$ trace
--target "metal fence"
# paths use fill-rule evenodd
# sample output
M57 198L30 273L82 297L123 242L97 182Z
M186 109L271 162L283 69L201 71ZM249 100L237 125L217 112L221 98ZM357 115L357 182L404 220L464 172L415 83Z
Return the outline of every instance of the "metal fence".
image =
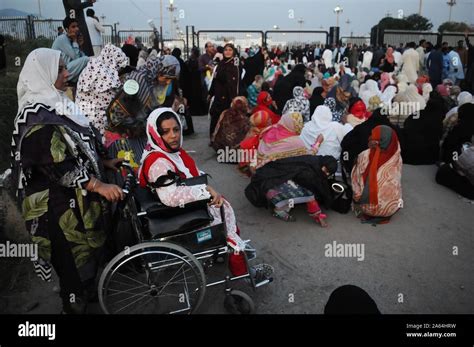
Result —
M33 16L29 16L27 17L4 17L0 18L0 33L5 36L9 36L16 40L23 42L29 39L34 39L44 37L53 40L58 36L58 28L63 26L62 20L56 19L39 19ZM104 44L111 43L116 44L116 38L114 26L110 25L104 24L105 32L102 36Z
M136 39L137 38L139 38L144 45L150 47L154 46L153 45L154 39L154 34L153 30L119 30L117 33L117 39L118 41L114 43L119 46L123 45L129 36L131 36Z
M63 27L62 20L48 19L33 19L32 22L34 38L42 37L54 40L58 35L58 27Z
M170 49L179 48L182 52L182 53L186 55L186 41L183 39L163 39L164 46L170 48Z
M328 40L329 33L327 31L317 30L273 30L265 32L265 44L269 49L273 46L290 47L303 45L308 44L326 44Z
M28 39L33 37L33 34L29 22L28 18L24 17L4 17L0 19L0 32L5 36L9 36L15 39L15 40L24 41Z
M197 47L203 50L206 42L210 41L217 45L222 46L229 42L232 42L238 51L242 50L253 45L263 46L264 42L264 31L244 30L201 30L197 32Z
M441 35L441 41L443 42L447 42L449 46L456 47L457 47L458 41L465 41L465 37L464 33L450 32L443 32ZM468 35L471 43L474 42L474 33L471 33Z
M385 44L396 46L398 47L401 43L405 44L409 42L415 42L418 44L419 41L423 39L432 43L435 44L439 41L439 33L416 31L390 30L384 30L382 42Z
M341 37L340 39L343 44L347 44L350 43L354 45L363 46L364 44L366 45L370 45L370 37L358 37L352 36L350 37Z
M101 25L104 27L105 31L106 32L102 34L103 43L104 45L109 44L115 44L116 42L116 35L114 30L114 26L110 25Z

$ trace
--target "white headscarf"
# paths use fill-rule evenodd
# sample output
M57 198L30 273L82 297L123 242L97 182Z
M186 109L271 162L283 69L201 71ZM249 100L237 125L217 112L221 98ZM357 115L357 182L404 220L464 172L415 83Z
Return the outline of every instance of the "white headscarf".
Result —
M406 89L406 90L397 94L394 99L395 102L400 103L400 106L403 106L403 103L405 103L407 107L409 105L406 103L411 103L413 107L416 107L419 111L424 110L426 106L426 102L424 98L418 93L418 89L415 85L411 84ZM399 109L402 110L402 107ZM404 107L403 108L408 109Z
M474 99L472 94L466 91L464 91L459 94L457 98L458 106L454 107L446 114L446 118L449 117L454 114L457 114L458 112L459 107L467 103L474 103Z
M470 93L466 91L464 91L459 94L457 98L458 104L458 106L461 106L467 103L472 103L474 102L473 95Z
M300 136L307 148L311 148L319 135L323 135L323 141L318 151L318 155L331 155L338 160L341 150L340 143L344 137L353 127L349 124L343 125L338 122L332 121L332 113L329 107L322 105L316 108L312 116L311 121L305 124Z
M311 121L305 124L301 133L300 138L305 142L306 146L310 148L314 143L317 137L321 134L326 138L328 133L331 129L332 113L329 107L321 105L316 108L312 116Z
M183 141L183 137L182 135L183 129L180 118L172 108L160 108L155 110L148 116L146 128L146 132L148 140L147 143L147 147L143 153L141 160L141 165L149 154L155 151L164 154L168 159L174 163L179 171L186 175L186 179L193 177L191 173L184 163L179 151L177 152L169 152L164 145L164 141L159 133L157 125L159 119L165 112L169 112L173 113L180 127L181 132L180 141L180 148L182 147Z
M38 48L29 53L20 74L17 86L18 104L19 114L23 108L29 104L41 103L54 108L59 115L63 115L82 127L89 127L89 120L81 111L78 106L67 97L63 92L56 89L54 85L58 76L59 63L61 52L59 51L46 48Z
M376 81L369 79L369 80L360 86L359 97L363 100L367 107L369 107L369 101L373 96L377 96L381 99L381 92Z
M430 98L430 94L433 90L433 88L431 84L429 83L424 83L422 86L422 93L423 97L427 103L429 99Z
M382 94L381 99L381 101L385 104L383 105L389 106L392 102L393 99L397 93L397 88L394 86L389 86L388 85Z

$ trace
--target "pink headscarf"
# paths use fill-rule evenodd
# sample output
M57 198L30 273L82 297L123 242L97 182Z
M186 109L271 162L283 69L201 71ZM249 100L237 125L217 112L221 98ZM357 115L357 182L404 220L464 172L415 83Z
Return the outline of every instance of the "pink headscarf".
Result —
M450 95L448 87L444 84L441 84L436 87L436 91L442 96L444 97L448 97Z
M265 129L261 134L261 139L258 148L258 160L257 169L262 166L271 161L284 158L305 155L309 153L304 143L299 136L303 127L303 119L300 113L287 113L283 115L278 123Z

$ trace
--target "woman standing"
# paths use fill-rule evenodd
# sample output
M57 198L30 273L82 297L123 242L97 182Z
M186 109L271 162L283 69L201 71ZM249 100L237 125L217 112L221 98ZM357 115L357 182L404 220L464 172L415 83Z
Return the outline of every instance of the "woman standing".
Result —
M239 60L236 56L234 46L229 43L224 46L223 60L218 65L215 71L209 93L209 96L214 98L209 113L211 118L210 129L210 137L212 137L219 118L222 112L230 107L232 100L238 95L240 75L239 70Z
M128 59L121 49L108 43L102 50L97 58L90 59L87 65L80 75L77 86L76 102L83 110L87 110L88 117L93 126L99 130L102 136L105 136L108 125L106 114L106 109L115 96L122 84L119 75L119 71L127 66Z
M43 48L39 48L29 53L19 77L18 88L19 111L16 118L12 141L14 175L17 179L18 196L22 202L22 213L33 242L39 245L39 260L34 263L37 274L45 280L51 280L51 264L59 278L64 313L84 313L87 305L87 296L94 283L100 250L105 241L107 222L106 218L107 210L105 199L114 202L124 198L120 187L103 183L103 167L113 168L118 161L105 161L97 130L90 127L88 119L73 102L65 96L68 73L59 51Z
M381 66L381 70L387 73L391 73L394 72L395 68L396 65L395 60L393 53L393 49L392 47L388 47L384 58Z
M396 133L392 128L382 125L374 128L369 139L369 148L360 154L352 171L352 184L354 195L354 208L364 221L375 223L381 223L388 222L391 216L395 214L402 206L401 173L402 175L402 161L400 153L400 147Z

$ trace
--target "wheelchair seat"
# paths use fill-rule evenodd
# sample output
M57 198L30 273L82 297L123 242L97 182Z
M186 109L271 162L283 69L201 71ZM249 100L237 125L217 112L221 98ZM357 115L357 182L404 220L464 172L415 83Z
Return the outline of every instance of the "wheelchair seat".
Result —
M186 204L186 208L178 207L170 207L163 204L156 195L148 188L137 187L134 192L134 196L137 203L137 211L146 212L146 217L148 226L148 230L152 238L161 238L178 235L189 232L210 224L214 220L209 213L207 206L207 202L202 201Z

